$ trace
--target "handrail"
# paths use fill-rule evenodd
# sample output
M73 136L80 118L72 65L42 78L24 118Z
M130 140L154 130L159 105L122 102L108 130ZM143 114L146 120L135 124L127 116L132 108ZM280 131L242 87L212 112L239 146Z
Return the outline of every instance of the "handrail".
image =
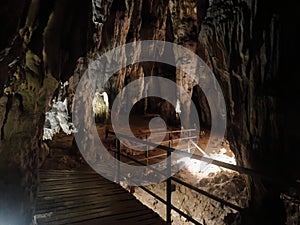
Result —
M203 225L197 221L190 216L183 212L179 209L176 207L172 205L171 204L171 209L173 210L190 221L197 225ZM140 188L155 198L161 202L166 205L168 204L167 201L162 198L148 189L142 186L140 186Z
M181 138L171 139L172 143L173 142L181 140L181 141L184 140L188 140L197 138L196 136L192 136L190 137ZM129 146L133 148L135 147L150 146L147 144L141 143L143 144L135 145L134 145ZM170 140L165 140L159 143L161 144L159 145L168 144ZM150 139L149 138L145 141L148 141L148 143ZM155 143L157 146L157 143L153 142L151 143ZM134 140L133 142L135 142Z
M106 138L108 134L117 135L117 136L128 140L132 140L135 142L139 142L145 145L167 151L167 166L166 171L168 176L164 173L155 169L153 167L122 153L121 154L120 141L121 140L117 139L117 151L112 151L118 154L117 155L119 164L118 167L118 181L120 181L120 156L127 158L143 166L147 166L154 171L167 177L166 200L163 199L151 191L144 187L139 187L166 205L166 215L167 223L171 224L171 210L175 211L190 221L197 225L203 225L197 221L190 216L186 214L179 209L172 205L171 200L171 192L172 194L171 182L173 181L209 198L218 202L239 212L243 211L243 208L218 197L196 187L171 175L171 164L170 157L172 153L178 154L184 157L188 157L209 163L232 170L237 172L242 173L253 176L257 176L274 182L282 184L283 180L279 178L265 175L267 174L262 174L252 169L246 168L216 160L214 159L185 152L171 147L171 133L169 133L169 147L160 144L158 145L152 142L139 139L137 140L129 136L111 131L106 130ZM297 185L300 185L296 182L289 182ZM192 140L192 144L196 145L195 144Z
M142 136L150 134L172 134L186 132L196 131L196 129L194 128L190 129L176 130L168 130L164 132L162 131L154 131L150 132L150 131L148 132L137 134L137 136Z
M181 180L172 176L171 175L171 157L167 157L167 168L166 170L167 174L154 168L150 165L144 163L125 154L121 153L120 140L117 139L117 150L112 150L115 154L116 152L119 164L117 169L118 171L118 181L120 181L120 157L122 156L140 165L147 166L154 171L162 175L167 177L166 194L166 200L160 197L148 189L142 186L140 188L166 205L166 215L167 223L171 224L171 210L173 210L190 221L197 225L203 225L193 218L176 207L171 203L172 197L172 190L171 186L173 181L185 186L186 187L191 189L196 192L212 199L220 203L233 209L238 211L242 211L242 208L207 192L196 187ZM170 149L172 140L169 132L169 147L166 147ZM116 135L115 133L107 130L107 134L111 134ZM172 151L167 151L167 156L171 156ZM150 142L146 141L146 143L142 143L149 145L149 143L154 144ZM120 136L124 138L122 134Z
M289 180L287 180L283 178L276 177L270 174L264 174L252 169L243 167L236 165L231 164L214 159L208 157L196 155L191 153L189 153L170 147L169 147L162 145L158 145L155 143L139 139L138 141L137 141L131 137L123 134L118 133L117 136L125 138L123 139L132 140L138 142L167 151L168 152L174 152L179 155L183 157L187 157L212 164L218 166L231 170L235 171L239 173L258 177L269 181L275 183L283 185L289 184L289 186L300 187L300 184L297 182ZM110 131L106 131L110 134L115 135L115 132Z
M190 184L187 183L177 178L172 176L171 179L176 182L193 190L214 200L235 210L237 211L241 211L244 210L240 207L229 202L211 194ZM151 166L141 162L140 161L129 156L125 154L121 153L119 154L124 157L133 161L134 162L143 166L147 166L152 170L161 175L166 176L165 173L158 170ZM117 153L117 151L112 150L112 152Z

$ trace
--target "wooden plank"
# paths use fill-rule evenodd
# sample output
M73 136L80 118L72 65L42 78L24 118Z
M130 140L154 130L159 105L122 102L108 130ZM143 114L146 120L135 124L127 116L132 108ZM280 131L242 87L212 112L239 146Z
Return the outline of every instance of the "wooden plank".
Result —
M71 171L40 171L40 189L38 195L36 206L36 214L52 213L50 217L38 219L38 224L53 225L75 224L88 225L99 224L103 225L108 224L115 224L130 225L141 224L145 225L166 224L158 215L141 203L129 193L118 185L101 177L97 174L93 172Z
M58 175L52 174L49 175L45 174L40 174L40 178L42 179L46 178L47 179L63 179L61 178L72 179L79 178L90 177L95 178L99 176L98 174L85 174L81 175L79 174L75 175L74 173L74 175L70 174L56 174Z
M99 224L103 225L105 224L128 225L136 224L141 225L141 224L146 225L156 225L154 224L161 225L166 223L164 222L163 222L161 218L151 212L150 213L142 214L137 216L131 217L126 217L126 214L121 215L117 217L113 217L97 218L92 220L86 221L82 221L78 223L72 223L75 225L99 225ZM125 217L122 216L125 215Z
M112 192L116 192L117 193L126 191L116 187L111 187L107 188L106 186L97 186L91 186L89 187L83 187L69 188L54 190L47 190L41 191L38 193L38 197L43 197L60 196L65 195L63 196L76 195L79 193L83 194L82 195L90 193L102 193L102 195L106 195Z
M91 204L86 206L80 207L78 206L75 210L73 209L58 211L53 212L53 215L49 218L44 220L49 222L52 221L59 221L67 219L85 216L88 216L94 213L101 213L102 217L104 215L111 215L117 213L128 212L132 211L131 207L135 207L136 206L135 201L131 200L132 201L126 201L126 203L116 205L112 205L110 201L104 204L103 202L96 204ZM136 210L137 211L143 210L141 209L143 208Z
M76 182L69 183L71 182L62 183L58 183L44 184L44 185L40 187L40 191L46 192L47 191L52 191L52 192L60 190L64 190L64 189L77 187L82 188L83 186L83 185L87 187L93 187L105 189L116 188L109 183L104 183L99 180L88 180L84 181Z
M88 190L72 192L68 193L64 193L62 196L60 193L55 194L51 194L51 192L48 192L48 194L44 195L39 194L38 196L40 199L49 200L54 200L59 201L60 199L64 199L66 198L80 196L84 197L84 196L89 193L93 194L92 193L96 194L97 193L101 193L102 198L103 197L107 196L111 196L112 194L112 193L116 196L123 194L125 193L121 190L118 191L104 192L98 189L86 189Z
M37 208L36 213L40 214L48 212L53 210L55 212L64 210L75 209L78 207L91 205L94 204L100 204L98 203L105 204L111 202L111 199L100 199L95 196L94 198L90 199L86 199L84 198L60 202L59 203L55 202L55 204L47 203L43 205L39 205ZM133 198L129 196L125 195L123 196L119 196L118 200L120 201L119 203L123 201L126 201L133 200Z
M96 218L113 217L114 219L123 217L124 216L123 214L135 216L140 214L144 212L143 211L137 210L132 210L132 208L126 207L127 210L123 210L124 208L125 207L113 205L115 206L105 208L101 208L89 209L85 211L81 212L74 212L62 215L54 215L51 217L44 220L48 224L62 225L68 223L78 222L87 220L92 218Z
M113 192L106 194L101 193L101 191L98 191L98 194L97 192L84 194L79 194L73 195L75 194L64 196L59 196L61 195L56 196L52 196L38 197L39 201L37 205L37 206L42 205L45 203L50 203L50 202L58 204L61 202L69 201L73 201L75 199L80 200L80 198L84 198L88 199L97 197L100 198L104 199L109 197L114 198L119 198L123 195L127 195L128 197L127 193L121 192L116 192L118 193ZM132 195L131 197L133 197ZM129 196L130 198L130 195Z
M60 199L60 200L55 199L53 200L47 200L39 199L39 203L36 205L37 209L53 208L61 206L65 206L74 204L78 204L82 202L93 202L95 198L99 203L101 199L101 202L105 202L113 199L112 196L95 195L89 196L82 196L82 194L80 199L80 196L65 198L65 197ZM122 194L118 194L114 196L116 197L114 198L118 198L119 201L122 201L124 199L128 200L133 199L135 199L131 196L130 196Z
M139 211L132 211L130 212L125 212L123 213L125 214L120 213L116 212L115 214L111 214L107 215L103 214L90 214L86 216L78 217L74 218L74 217L66 219L67 220L54 221L47 223L50 225L63 225L67 223L73 224L73 223L77 222L81 222L89 220L95 220L95 218L99 218L100 215L101 219L99 221L101 225L103 221L111 222L109 223L112 224L124 224L125 221L130 221L131 224L138 224L136 223L132 223L134 222L130 219L125 220L121 222L120 220L124 214L131 215L133 219L136 216L143 214L145 212ZM114 223L115 221L119 221L118 223Z
M60 189L51 190L50 188L50 190L46 190L42 192L45 196L46 195L49 193L53 194L57 194L68 193L81 191L94 189L96 188L100 188L101 186L102 185L86 186L84 187L80 186L76 186L76 184L73 188L73 186L68 186L68 188Z

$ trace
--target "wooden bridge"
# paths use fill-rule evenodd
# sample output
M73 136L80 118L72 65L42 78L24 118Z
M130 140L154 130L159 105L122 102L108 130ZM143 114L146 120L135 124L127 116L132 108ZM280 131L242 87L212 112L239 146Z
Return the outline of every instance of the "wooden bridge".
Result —
M46 171L40 170L40 189L38 195L36 206L36 210L34 219L36 224L41 225L63 225L67 224L82 225L122 225L160 225L167 224L155 213L141 203L127 191L115 183L107 180L91 170L83 171L55 170L50 170Z

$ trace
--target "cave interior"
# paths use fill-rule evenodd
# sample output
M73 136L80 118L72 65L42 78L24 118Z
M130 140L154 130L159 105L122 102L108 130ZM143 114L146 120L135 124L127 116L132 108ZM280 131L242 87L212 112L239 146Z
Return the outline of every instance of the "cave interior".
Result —
M33 220L38 205L44 171L80 171L91 167L90 160L95 159L104 160L96 154L98 142L89 143L89 129L93 130L108 149L121 148L117 137L107 133L119 126L119 130L145 141L149 140L151 132L167 131L160 143L168 143L167 147L184 149L180 144L170 145L171 139L177 140L176 131L194 128L199 151L196 155L209 156L218 152L202 152L210 144L209 140L221 136L221 143L216 147L234 161L236 170L232 173L227 170L218 170L214 178L208 174L203 178L194 177L190 180L208 192L240 205L243 210L223 210L224 205L211 203L212 207L208 207L205 199L199 198L184 189L164 181L148 187L158 194L168 188L175 200L192 204L183 210L201 224L280 225L300 225L300 147L299 66L298 60L300 33L299 3L252 0L12 0L1 0L0 5L0 121L0 225L44 224ZM138 189L123 183L122 187L158 214L168 224L197 224L183 219L172 211L171 222L165 214L164 205L157 205ZM168 154L158 149L142 155L127 148L124 153L143 160L149 165L167 158ZM167 61L139 60L142 51L157 58L167 58ZM111 58L106 54L125 44L132 47L132 51L122 49ZM95 70L98 74L90 85L85 77ZM196 172L190 170L175 177L194 176ZM128 160L111 153L111 155L126 164ZM93 147L86 155L81 149L86 146ZM122 126L128 121L129 131ZM59 224L78 224L65 221ZM210 74L213 78L206 77L201 74ZM181 67L174 66L180 61ZM140 47L133 43L142 43ZM192 142L188 142L188 151ZM164 153L162 158L156 157Z

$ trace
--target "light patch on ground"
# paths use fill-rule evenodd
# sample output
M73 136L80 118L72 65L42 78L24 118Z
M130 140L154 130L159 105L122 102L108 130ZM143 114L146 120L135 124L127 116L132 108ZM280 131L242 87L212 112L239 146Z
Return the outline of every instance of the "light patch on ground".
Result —
M187 158L183 158L179 160L179 161L185 164L183 170L187 170L188 174L189 172L189 177L193 176L192 177L200 179L205 178L209 176L211 177L212 175L222 171L231 171L212 164L201 161L194 159ZM209 154L205 157L213 158L212 159L220 161L231 164L236 165L236 161L234 156L229 156L228 152L225 148L221 148L218 153L215 153Z

